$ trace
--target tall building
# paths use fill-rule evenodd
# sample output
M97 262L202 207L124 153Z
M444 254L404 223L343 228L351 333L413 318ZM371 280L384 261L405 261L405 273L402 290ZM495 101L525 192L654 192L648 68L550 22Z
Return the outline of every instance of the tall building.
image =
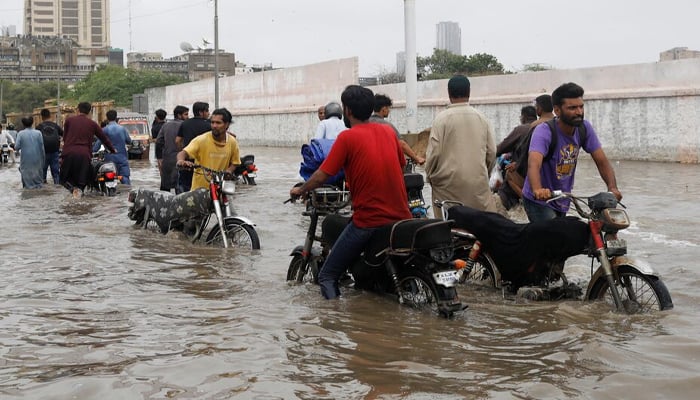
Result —
M400 76L404 76L405 74L406 62L406 55L405 51L401 51L396 53L396 73Z
M437 34L436 47L438 49L446 50L457 55L462 55L461 46L461 30L457 22L444 21L438 23L436 27Z
M109 0L25 0L24 27L24 34L35 36L55 36L71 38L83 48L110 48L109 9Z

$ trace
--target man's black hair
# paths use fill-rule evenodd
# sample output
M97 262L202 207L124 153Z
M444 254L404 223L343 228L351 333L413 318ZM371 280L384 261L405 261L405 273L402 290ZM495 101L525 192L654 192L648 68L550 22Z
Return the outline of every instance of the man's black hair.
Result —
M88 114L91 111L92 107L90 103L88 102L80 102L78 105L78 109L80 113L84 114Z
M548 113L553 111L552 97L548 94L544 94L535 98L535 104L541 108L544 112L548 112Z
M209 104L205 102L194 102L192 108L193 115L199 117L201 113L209 110Z
M189 108L186 107L181 105L177 105L173 110L173 116L176 117L177 117L189 111Z
M374 112L378 112L384 107L392 107L393 103L391 99L387 96L383 94L375 94L374 99Z
M535 107L531 105L528 105L521 108L521 115L526 117L527 120L532 121L536 120L537 116Z
M48 108L44 108L39 112L43 120L48 119L51 115L50 110L46 109Z
M117 117L117 111L112 109L106 112L106 117L108 121L116 121Z
M213 115L221 115L224 123L231 123L232 119L232 114L225 108L218 108L220 109L216 109L210 114Z
M553 91L552 96L552 102L554 106L561 106L565 99L574 99L583 97L584 93L584 89L580 86L572 82L563 84Z
M22 123L25 128L28 128L32 126L34 121L32 117L23 117L21 120Z
M462 75L454 75L448 82L448 94L450 98L470 98L470 81L466 76Z
M155 115L161 120L165 120L167 116L167 112L166 111L162 109L159 109L155 111Z
M374 102L375 100L373 92L369 89L358 85L348 85L341 95L341 101L344 107L347 107L351 112L353 117L361 121L365 121L369 119L374 109Z

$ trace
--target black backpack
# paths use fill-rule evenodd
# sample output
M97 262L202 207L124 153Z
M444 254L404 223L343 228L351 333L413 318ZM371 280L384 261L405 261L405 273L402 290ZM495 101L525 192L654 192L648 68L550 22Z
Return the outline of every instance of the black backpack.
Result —
M56 124L49 122L43 122L36 127L42 132L45 151L47 153L51 153L58 152L60 147L60 136L58 127Z
M532 127L519 143L513 153L511 159L517 163L516 172L524 179L527 175L527 170L530 144L533 132L536 127ZM556 119L547 120L546 122L550 130L551 138L547 153L543 158L543 162L549 161L553 157L557 145L558 137L555 126L556 122ZM581 124L578 128L579 138L579 143L583 146L587 140L587 133L585 124Z

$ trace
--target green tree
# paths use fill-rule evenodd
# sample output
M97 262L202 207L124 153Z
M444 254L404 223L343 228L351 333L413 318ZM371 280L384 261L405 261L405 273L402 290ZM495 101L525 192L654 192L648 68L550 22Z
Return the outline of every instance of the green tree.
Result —
M56 98L58 89L58 82L15 82L2 80L0 83L3 87L2 110L3 114L14 113L31 114L35 107L42 107L46 99ZM62 96L69 93L67 85L61 82L61 90ZM4 121L5 115L0 117Z
M485 75L504 74L504 67L495 56L485 53L477 53L467 57L467 70L470 75Z
M432 55L428 57L417 57L417 68L423 79L429 80L436 79L445 79L459 73L474 75L505 74L503 66L495 56L485 53L477 53L470 56L461 56L442 49L434 49Z
M186 82L182 78L157 71L139 71L112 65L107 65L92 72L84 79L76 84L74 88L74 95L77 100L90 102L114 100L116 106L127 106L131 105L133 94L139 94L148 88L165 86Z

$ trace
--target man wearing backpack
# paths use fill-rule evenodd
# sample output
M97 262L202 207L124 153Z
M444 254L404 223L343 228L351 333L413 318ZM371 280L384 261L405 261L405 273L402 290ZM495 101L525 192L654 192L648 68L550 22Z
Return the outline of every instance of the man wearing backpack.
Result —
M45 157L44 161L43 170L44 183L47 183L47 172L50 167L53 182L55 184L59 184L59 158L60 144L63 133L63 129L57 124L51 120L51 114L49 110L45 108L40 111L42 121L36 128L42 133L45 153Z
M607 186L607 190L611 192L620 200L623 196L617 187L614 171L603 149L591 124L584 120L583 88L574 83L565 83L552 92L553 111L558 117L551 122L539 124L533 131L529 147L527 173L523 188L523 203L530 222L546 220L566 215L570 204L570 199L562 199L547 203L546 200L552 197L552 190L571 192L574 185L574 178L579 152L582 149L589 153L594 161L601 177Z

